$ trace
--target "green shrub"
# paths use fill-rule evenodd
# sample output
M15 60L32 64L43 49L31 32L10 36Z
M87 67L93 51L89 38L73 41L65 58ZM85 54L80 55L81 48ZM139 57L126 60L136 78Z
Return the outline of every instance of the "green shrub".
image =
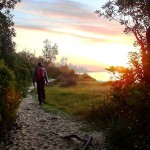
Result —
M66 87L76 85L77 83L76 75L74 71L75 70L69 69L67 65L64 66L61 66L60 69L61 72L60 73L57 77L56 80L56 82L58 82L60 86Z
M64 77L64 76L62 73L61 75L57 77L57 82L59 82L59 85L63 87L66 87L76 85L77 83L76 79L73 77Z
M5 58L5 64L7 64L7 67L11 69L9 70L12 70L14 74L17 87L22 94L22 96L25 96L27 91L27 87L28 87L30 83L31 85L31 81L33 73L33 64L26 59L26 60L21 57L15 53L11 53L6 55L8 56Z
M123 121L119 120L121 121L115 120L113 120L109 122L109 126L110 128L108 130L108 134L106 134L106 137L107 141L105 142L109 143L108 147L106 148L109 150L131 150L137 147L135 146L137 145L133 145L135 144L134 139L135 132L134 127L131 123Z
M20 100L20 93L21 92L17 91L16 86L15 77L12 71L5 65L4 61L0 60L0 119L0 136L1 134L0 140L4 140L6 135L7 135L7 131L12 127L10 126L14 123L16 116L16 110L19 104Z
M122 81L124 80L121 80L114 82L113 93L112 91L113 97L112 102L114 107L113 110L114 108L113 114L109 113L112 118L108 123L112 121L113 119L114 123L110 125L110 129L108 133L107 139L109 142L109 148L115 150L120 149L122 150L127 149L136 150L138 149L143 150L150 149L150 125L149 127L150 121L150 94L149 89L150 89L149 85L145 85L142 83L133 83L129 85L124 83L127 83ZM122 141L117 141L120 139Z
M59 67L54 66L50 66L46 68L48 76L53 79L56 79L61 73L61 71Z
M98 104L96 104L92 103L90 109L87 114L86 119L87 117L87 121L92 122L98 127L99 126L103 126L101 125L107 126L108 122L109 121L110 121L115 117L114 114L115 110L114 112L114 107L113 103L107 102L109 101L102 100L98 102L100 103Z

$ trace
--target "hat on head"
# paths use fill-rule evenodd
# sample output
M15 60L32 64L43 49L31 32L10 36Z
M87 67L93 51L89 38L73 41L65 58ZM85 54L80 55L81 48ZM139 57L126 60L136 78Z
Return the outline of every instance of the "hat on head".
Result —
M42 66L42 63L40 62L38 62L38 66Z

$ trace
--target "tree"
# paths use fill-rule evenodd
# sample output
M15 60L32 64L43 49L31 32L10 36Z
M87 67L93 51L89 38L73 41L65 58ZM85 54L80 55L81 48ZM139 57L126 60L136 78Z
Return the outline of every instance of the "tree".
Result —
M14 22L12 21L13 15L11 15L11 11L10 10L14 9L14 8L18 1L19 2L21 1L19 0L1 0L0 5L0 58L2 58L6 61L5 57L6 58L7 56L6 55L10 52L16 51L15 50L15 44L12 40L12 39L15 35L15 31L13 27L14 26Z
M66 57L62 57L60 61L61 66L63 66L67 65L68 58Z
M29 51L29 50L24 49L23 51L19 52L18 53L19 56L24 59L28 61L30 61L35 58L34 54L30 52Z
M45 43L43 51L43 55L47 62L51 63L56 59L56 55L58 55L58 47L56 43L55 42L53 46L52 46L50 41L47 39L42 43Z
M128 68L124 68L110 67L108 70L112 72L116 71L120 74L119 79L112 83L112 91L111 108L113 108L113 114L111 111L108 116L112 119L106 118L106 119L113 123L110 128L108 135L106 138L111 148L109 149L122 149L120 150L129 149L142 149L140 150L150 149L150 125L149 127L150 121L150 90L149 92L150 84L150 0L109 0L106 4L102 6L102 10L97 10L96 13L110 20L117 20L120 24L125 26L124 33L127 34L132 34L135 36L136 40L134 44L135 46L139 46L140 48L138 52L133 52L129 53L129 62L130 66ZM118 142L118 138L123 143ZM101 110L105 110L102 107Z
M102 10L96 10L96 13L100 16L102 16L110 20L115 20L119 22L120 24L125 26L124 33L127 34L132 34L135 36L136 40L134 44L136 46L140 46L141 60L142 67L143 71L142 78L142 82L146 83L150 83L150 46L148 46L150 42L150 25L149 27L150 19L150 0L110 0L102 6Z

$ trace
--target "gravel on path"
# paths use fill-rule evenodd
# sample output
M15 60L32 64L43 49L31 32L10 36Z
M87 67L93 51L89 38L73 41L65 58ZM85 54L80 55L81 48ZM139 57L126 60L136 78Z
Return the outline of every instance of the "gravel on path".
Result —
M13 128L10 133L10 139L6 146L3 145L2 150L83 150L84 144L82 141L78 140L76 138L66 139L61 137L73 134L85 140L87 136L92 136L93 140L92 139L92 143L93 144L88 147L89 150L105 150L104 137L102 133L103 132L93 131L82 131L81 129L87 127L85 126L87 125L82 122L78 122L68 117L54 113L44 111L39 105L35 103L35 99L32 95L28 94L26 98L23 99L19 107L18 112L17 111L18 116L17 120Z

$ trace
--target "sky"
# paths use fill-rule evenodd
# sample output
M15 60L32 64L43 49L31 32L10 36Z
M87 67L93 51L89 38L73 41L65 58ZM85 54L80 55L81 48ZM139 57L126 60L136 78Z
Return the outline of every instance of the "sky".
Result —
M132 36L125 35L123 32L124 26L122 26L118 23L114 21L110 21L98 16L94 11L101 9L101 6L109 0L22 0L22 2L17 4L14 10L13 10L16 35L14 39L16 43L16 47L17 51L21 51L26 49L28 51L35 54L37 56L42 56L42 50L44 47L44 42L47 38L53 46L55 42L58 46L58 50L59 54L56 61L60 62L58 61L63 57L68 57L68 62L74 65L81 66L85 67L90 70L100 70L110 66L118 66L116 65L125 66L128 61L128 52L133 50L133 44L134 40Z

